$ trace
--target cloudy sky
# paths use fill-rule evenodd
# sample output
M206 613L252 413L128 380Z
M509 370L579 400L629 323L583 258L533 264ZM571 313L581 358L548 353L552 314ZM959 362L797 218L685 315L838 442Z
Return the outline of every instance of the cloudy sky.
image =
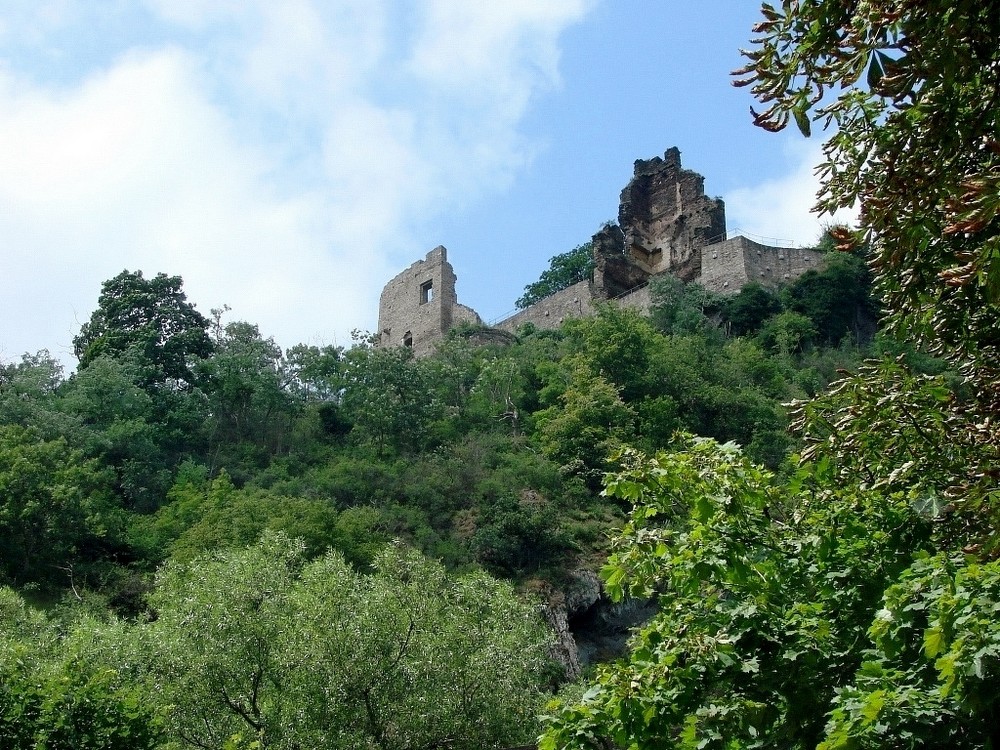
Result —
M749 93L728 84L758 11L754 0L303 0L5 0L0 6L0 361L45 348L72 365L72 339L95 307L101 283L125 269L183 276L186 293L202 312L229 304L229 319L249 320L280 344L349 344L351 329L376 329L378 296L385 281L441 243L459 276L459 298L490 320L501 317L553 256L585 241L605 221L616 217L619 192L632 174L632 162L679 146L685 166L705 174L707 192L726 199L729 229L806 245L817 237L822 221L810 213L819 143L791 133L772 135L751 127Z

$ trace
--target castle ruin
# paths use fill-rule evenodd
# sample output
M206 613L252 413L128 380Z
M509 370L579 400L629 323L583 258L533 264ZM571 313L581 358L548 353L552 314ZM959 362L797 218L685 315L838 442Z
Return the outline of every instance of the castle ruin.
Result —
M481 325L483 321L474 310L458 303L455 287L456 275L447 258L447 248L438 246L395 277L385 286L380 298L379 313L380 346L412 346L416 357L431 353L435 344L449 329L463 322Z
M772 287L797 277L820 264L821 252L803 248L783 248L761 244L739 235L727 239L724 201L704 195L704 176L681 167L680 150L671 147L662 157L635 161L633 178L621 193L618 222L606 225L593 236L594 276L562 290L501 321L493 327L510 333L527 322L544 329L558 327L566 318L590 316L598 303L609 301L647 313L650 308L649 278L668 273L687 283L696 282L717 293L734 294L751 281ZM463 322L483 324L477 312L459 303L455 289L456 277L444 247L439 246L391 280L382 291L379 310L380 346L411 346L418 357L433 352L434 346L451 328Z

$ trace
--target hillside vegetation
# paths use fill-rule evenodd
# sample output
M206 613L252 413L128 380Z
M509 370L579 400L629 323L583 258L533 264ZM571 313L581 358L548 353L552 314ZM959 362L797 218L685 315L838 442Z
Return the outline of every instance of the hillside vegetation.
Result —
M776 294L753 286L728 300L664 279L653 292L658 302L651 319L611 306L553 331L522 330L513 343L481 345L474 329L456 329L432 357L415 360L408 349L377 349L362 335L350 349L299 346L283 351L249 322L227 322L225 309L204 318L185 297L180 278L126 271L104 284L97 309L74 342L81 364L68 378L44 351L4 366L0 376L0 486L3 490L0 575L9 588L3 716L34 716L35 727L0 723L0 737L34 737L60 715L86 737L124 732L121 747L171 740L192 747L221 747L233 737L276 747L362 745L379 737L382 747L411 747L421 732L437 732L466 747L532 738L544 691L560 679L536 610L483 573L511 580L525 593L545 582L557 590L568 571L601 566L610 534L625 519L626 505L601 493L602 476L617 465L610 457L625 444L650 452L678 445L680 431L741 443L758 459L779 469L791 445L783 402L821 390L840 367L857 365L864 351L848 323L874 310L861 259L833 254L826 267ZM304 663L309 620L359 631ZM433 726L402 726L396 715L417 694L443 711ZM318 680L372 712L332 714L331 697L307 692ZM361 659L360 672L341 685L313 672L339 673L344 659ZM101 718L80 716L73 707L96 699L106 707ZM469 670L467 687L455 694L454 671ZM334 724L362 732L353 739L332 734ZM831 311L849 312L842 322L832 321ZM481 692L483 682L510 688Z
M362 334L351 348L296 346L284 352L252 323L202 315L186 300L179 277L125 271L103 285L97 309L73 344L81 364L68 378L45 351L2 366L0 387L0 746L19 748L378 748L382 750L501 747L538 740L542 750L629 748L1000 748L1000 538L997 534L998 437L1000 133L1000 11L993 4L947 0L766 4L740 79L766 108L753 117L766 130L836 125L824 151L822 207L832 210L860 203L860 226L831 229L826 263L777 293L753 286L725 299L665 279L658 282L649 318L610 305L554 331L523 330L501 346L469 328L455 329L434 355L415 361L408 349L378 349ZM567 685L533 592L551 595L579 568L600 569L608 595L653 601L657 613L633 635L628 654Z

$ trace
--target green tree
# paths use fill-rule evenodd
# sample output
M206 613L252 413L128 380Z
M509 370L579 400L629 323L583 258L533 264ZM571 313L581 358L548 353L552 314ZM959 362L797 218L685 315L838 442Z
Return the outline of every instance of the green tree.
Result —
M281 495L272 491L249 487L236 489L225 470L210 481L185 467L185 475L169 491L168 502L154 514L132 518L131 537L147 559L159 562L169 557L175 561L186 562L206 552L228 548L243 548L256 542L265 530L280 531L303 541L306 554L313 558L331 547L339 548L343 533L338 526L338 513L329 500ZM354 548L355 540L350 538L348 547Z
M594 375L578 360L571 368L571 382L557 404L535 413L538 439L546 456L560 464L565 471L580 475L599 487L599 478L607 468L609 455L634 431L635 412L624 403L616 387L599 375Z
M91 557L94 548L120 534L121 519L108 488L108 479L94 460L87 460L62 439L41 440L22 428L14 426L0 427L0 573L7 582L50 581L57 577L64 580L76 564Z
M825 716L866 656L863 632L876 614L883 585L906 568L910 554L928 543L932 524L900 497L850 487L843 493L826 467L807 467L788 485L750 463L735 446L697 438L687 442L684 450L651 458L625 453L625 468L608 479L606 494L635 504L626 525L612 543L612 556L602 572L610 596L657 597L660 612L634 635L628 660L601 666L582 700L555 703L541 747L545 750L612 746L637 748L814 748L826 733Z
M313 557L332 547L339 548L340 532L338 525L338 514L329 503L323 500L283 496L261 490L242 489L232 491L226 498L205 509L197 522L184 530L171 546L171 557L181 561L190 560L203 553L226 548L247 546L257 541L265 530L280 531L303 541L305 553Z
M652 305L650 315L651 321L660 331L670 334L700 333L707 334L716 328L709 315L721 306L723 299L696 283L686 283L668 274L652 278L650 285L650 292Z
M341 398L344 412L354 425L354 432L362 440L372 444L380 456L391 450L413 449L422 445L427 438L426 429L439 411L421 365L413 359L411 350L404 348L378 349L368 346L355 346L345 354L344 390Z
M139 384L145 388L168 382L184 387L191 385L195 379L191 369L192 361L210 355L212 344L207 332L209 321L190 304L182 290L182 278L161 273L150 279L145 279L141 271L132 272L125 270L103 284L97 308L73 340L74 351L83 369L101 355L133 362L139 371Z
M302 565L301 548L285 539L273 537L251 550L220 553L215 560L201 559L190 565L170 564L159 571L156 590L149 601L157 614L155 622L136 632L138 650L150 649L148 676L162 705L174 706L167 718L167 731L188 747L220 747L232 736L243 732L272 746L284 731L284 719L288 708L287 676L282 663L282 649L287 643L286 617L290 614L289 598L291 587Z
M122 685L115 669L104 665L93 669L89 663L72 657L59 628L25 603L23 599L9 589L0 587L0 745L11 750L151 750L162 747L158 719L137 685Z
M344 352L342 347L330 346L321 347L298 344L288 349L285 354L286 367L291 377L291 384L308 399L329 402L336 400L343 381L343 368Z
M820 269L811 269L791 283L781 294L787 310L803 314L811 320L815 327L820 341L828 345L836 345L847 335L852 335L855 341L862 342L869 340L876 329L877 307L871 295L871 278L862 258L848 253L834 253L826 256Z
M232 736L259 742L262 748L359 747L402 750L432 747L478 748L511 744L529 739L535 727L540 669L544 668L546 637L534 608L519 601L509 586L481 575L450 578L439 565L399 546L381 553L371 574L358 574L335 553L306 564L300 546L282 535L266 534L254 547L197 558L189 564L168 564L160 573L152 602L157 614L156 621L136 627L135 654L147 653L150 694L161 706L170 706L166 727L172 738L186 747L222 747Z
M476 520L476 530L471 543L476 559L492 572L505 577L535 573L544 566L549 565L570 552L569 540L559 527L559 512L553 503L547 501L537 492L523 491L519 497L508 493L485 505Z
M569 321L565 328L567 338L572 349L580 353L582 359L593 373L602 377L619 389L624 400L629 403L650 393L656 388L649 381L650 363L662 338L651 324L634 310L609 304L601 307L596 315L583 319Z
M288 369L281 349L272 338L264 338L256 325L237 320L224 326L218 325L214 339L212 355L201 362L198 371L212 408L212 450L224 451L249 443L259 446L270 454L287 448L288 439L299 404L291 388L295 377Z
M852 684L844 687L836 697L820 750L870 749L909 746L963 748L1000 747L1000 691L996 688L1000 667L1000 625L993 611L1000 599L1000 565L995 561L972 563L963 555L918 555L913 565L886 591L881 607L868 631L871 644Z
M133 364L102 355L71 377L61 390L60 408L80 419L86 430L81 447L114 472L118 492L124 505L133 510L150 511L160 504L172 480L172 457L163 445L171 437L156 415L155 402L148 392L136 385L137 368Z
M778 295L757 283L750 283L741 288L738 293L726 298L722 305L722 316L730 334L740 336L756 333L767 319L782 311L782 306Z
M69 666L55 675L29 675L0 664L0 741L6 749L18 750L152 750L162 747L158 721L149 708L146 698L137 688L121 688L114 685L114 673L110 670L88 674Z
M61 436L73 440L80 432L80 419L61 406L60 390L64 382L62 365L45 349L33 355L25 354L18 363L0 364L0 424L19 425L46 439L54 439Z
M370 577L349 573L340 558L330 555L306 569L297 596L302 609L302 636L316 669L308 681L316 699L329 690L346 701L311 700L308 704L320 708L316 724L327 742L312 741L309 746L368 746L390 750L447 746L472 750L484 747L501 747L525 742L537 735L537 714L548 637L534 607L519 601L509 585L481 574L450 578L440 565L396 545L381 554ZM343 622L342 628L330 629L329 622Z
M550 258L549 268L542 272L539 280L525 287L525 293L515 302L516 308L523 309L529 307L544 298L582 281L590 279L594 268L592 243L587 242L569 251Z
M0 363L0 421L4 424L21 424L26 427L26 421L34 421L35 413L28 405L46 401L52 399L63 381L63 369L60 363L52 357L47 350L42 350L34 355L24 354L20 362L6 364Z
M517 361L509 357L495 357L483 363L478 376L471 389L471 396L475 406L490 418L498 422L508 422L514 435L518 435L522 419L520 407L524 397L524 380Z
M817 329L813 322L808 316L790 310L786 310L773 316L766 321L762 327L759 336L759 340L764 347L785 357L800 353L808 347L812 345L817 335Z

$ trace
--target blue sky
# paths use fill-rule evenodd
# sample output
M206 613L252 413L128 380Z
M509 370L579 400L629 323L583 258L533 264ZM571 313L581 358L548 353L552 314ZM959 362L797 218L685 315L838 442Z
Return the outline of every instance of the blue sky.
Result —
M706 192L726 199L729 228L807 245L818 235L822 221L810 213L820 141L790 133L770 135L750 125L750 94L728 82L759 11L756 0L504 0L107 0L4 0L0 13L0 360L45 348L71 365L71 340L96 305L101 283L124 269L182 275L189 298L201 310L230 305L229 319L248 319L281 344L350 344L350 330L376 328L378 296L385 281L438 244L446 245L457 274L460 300L491 320L501 317L553 256L586 241L602 222L616 217L619 192L632 174L632 162L678 146L685 166L706 175Z

